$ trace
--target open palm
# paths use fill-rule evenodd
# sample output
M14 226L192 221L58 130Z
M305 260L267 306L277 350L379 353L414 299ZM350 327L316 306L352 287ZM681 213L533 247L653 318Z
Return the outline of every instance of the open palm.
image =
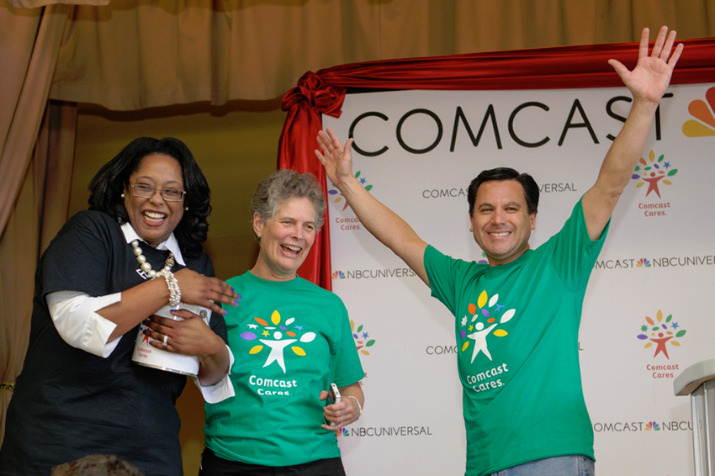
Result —
M609 64L613 67L634 98L642 98L657 103L661 98L670 82L671 75L683 49L683 45L679 43L673 51L676 32L672 30L668 35L668 28L664 25L659 32L650 55L648 51L649 29L644 28L641 36L637 66L630 72L620 61L613 59L609 60Z

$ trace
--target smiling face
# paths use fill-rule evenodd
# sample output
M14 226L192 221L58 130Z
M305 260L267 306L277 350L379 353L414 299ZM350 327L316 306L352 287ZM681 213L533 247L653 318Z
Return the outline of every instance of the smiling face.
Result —
M258 213L254 213L253 222L254 231L260 242L260 252L256 263L252 270L253 274L263 279L275 281L283 281L295 279L297 270L306 258L314 242L317 231L315 209L310 199L303 197L293 197L281 203L274 215L265 221L261 219Z
M184 212L184 198L180 201L165 201L158 191L171 189L181 191L185 190L181 166L177 160L167 154L153 154L142 158L138 168L130 176L129 183L124 190L124 204L131 224L137 234L151 246L155 247L168 238L182 219ZM134 195L133 185L142 185L156 190L151 198L143 198Z
M514 180L503 180L501 181L489 181L482 183L477 191L470 229L477 243L485 253L491 266L496 266L508 263L516 259L529 249L528 242L531 232L535 227L536 213L529 214L522 185Z

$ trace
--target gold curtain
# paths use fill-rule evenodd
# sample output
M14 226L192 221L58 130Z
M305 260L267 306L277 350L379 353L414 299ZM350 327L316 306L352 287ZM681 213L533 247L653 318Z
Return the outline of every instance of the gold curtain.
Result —
M43 115L40 130L29 165L21 181L16 205L11 212L0 242L0 261L1 265L0 288L2 307L0 323L0 382L4 383L0 392L0 443L3 439L5 412L10 399L12 386L22 367L29 334L34 286L33 276L40 254L65 222L68 209L76 123L76 106L60 103L48 103Z
M34 271L43 234L42 220L46 219L66 220L66 210L55 213L61 201L46 195L45 185L50 156L65 149L52 150L49 146L50 119L47 100L61 35L67 19L67 6L50 6L42 12L15 9L0 3L0 62L3 66L2 88L0 94L0 298L2 304L0 314L0 442L4 433L4 415L15 379L21 369L29 333ZM70 177L72 150L69 165L57 159L51 162L63 169L61 174L50 178ZM44 133L38 137L44 117ZM59 189L67 191L69 183ZM46 198L50 203L45 207Z
M62 44L50 95L51 99L98 104L113 110L131 110L197 102L221 105L233 99L264 100L281 96L307 71L347 63L373 60L565 45L637 41L643 25L656 29L664 23L679 31L681 39L713 35L712 0L580 0L439 0L320 0L294 1L228 0L224 1L122 0L103 7L77 6Z
M0 62L3 66L3 87L0 91L0 182L0 237L13 206L36 139L40 123L46 104L60 45L61 36L67 20L67 6L49 6L44 12L13 9L0 3L0 33L2 40L0 44Z

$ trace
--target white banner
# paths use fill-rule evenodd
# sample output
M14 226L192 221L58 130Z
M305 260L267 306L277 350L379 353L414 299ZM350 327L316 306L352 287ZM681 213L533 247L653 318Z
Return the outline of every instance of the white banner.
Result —
M711 209L715 199L715 131L713 83L671 86L662 101L641 161L613 216L609 235L589 282L580 334L581 361L584 390L594 429L598 475L687 475L693 473L692 432L689 397L675 397L672 380L690 364L712 357L715 334L712 311L715 270L715 220ZM463 259L484 260L468 229L467 184L483 169L506 165L531 174L541 186L541 200L531 247L537 247L559 229L582 194L594 183L603 157L622 124L631 104L626 88L496 91L398 91L347 95L340 119L323 116L323 126L332 128L343 141L352 132L355 138L354 170L368 191L407 220L422 238L444 253ZM452 316L413 272L361 226L341 195L328 184L334 291L344 300L354 324L355 337L367 376L364 382L366 401L364 416L340 436L347 474L459 475L464 473L465 443Z

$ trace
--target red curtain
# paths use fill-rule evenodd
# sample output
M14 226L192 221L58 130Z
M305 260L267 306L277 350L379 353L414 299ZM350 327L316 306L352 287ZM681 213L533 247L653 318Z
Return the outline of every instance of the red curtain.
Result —
M370 90L403 90L408 89L469 90L548 89L602 87L617 87L623 84L606 60L613 58L618 59L631 69L637 61L638 43L620 43L616 44L548 48L421 58L415 58L348 64L306 73L284 97L282 108L288 112L280 140L278 167L314 173L327 193L325 174L313 151L317 147L316 136L322 126L321 114L339 117L345 94L349 89ZM715 38L682 41L685 49L674 72L671 84L683 84L715 81ZM331 277L328 211L325 225L307 259L299 271L300 275L327 289L331 289Z
M289 91L283 98L282 109L288 111L279 143L278 169L292 169L301 172L312 172L318 179L327 198L326 177L323 168L313 152L317 145L316 138L318 133L322 128L322 114L339 117L346 89L339 86L329 86L315 73L307 72L299 81L297 86ZM329 214L326 208L325 223L305 261L298 271L299 275L326 289L331 290L329 223Z

